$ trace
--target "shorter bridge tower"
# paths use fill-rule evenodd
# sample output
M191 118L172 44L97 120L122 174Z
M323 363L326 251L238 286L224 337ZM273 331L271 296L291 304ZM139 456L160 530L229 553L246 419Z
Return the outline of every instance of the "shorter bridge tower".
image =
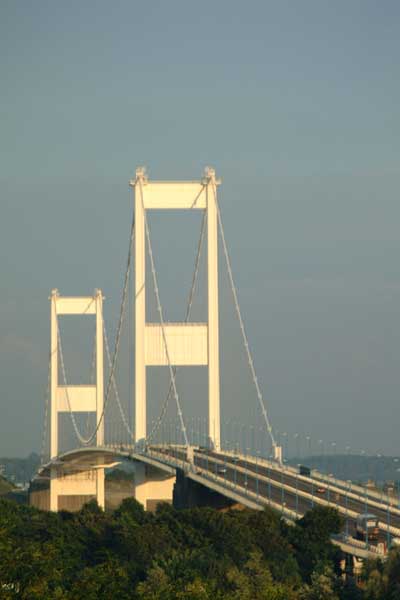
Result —
M59 453L59 413L69 413L73 416L75 412L96 413L96 432L93 438L93 445L104 446L104 391L103 370L104 366L103 347L103 321L102 308L103 298L101 290L96 290L92 297L62 297L55 288L50 295L51 309L50 405L50 459L55 461ZM63 385L59 384L60 335L58 321L59 315L95 315L96 321L96 380L94 385ZM100 506L104 507L104 468L95 468L68 474L62 473L56 465L51 468L50 489L50 510L58 510L58 496L95 496Z

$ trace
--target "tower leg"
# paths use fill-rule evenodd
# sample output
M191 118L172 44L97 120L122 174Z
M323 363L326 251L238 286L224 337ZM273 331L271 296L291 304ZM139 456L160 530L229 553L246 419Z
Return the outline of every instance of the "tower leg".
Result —
M145 271L145 229L144 210L141 192L144 194L143 186L141 190L138 185L135 190L135 441L145 440L146 436L146 377L145 354Z
M50 472L50 492L49 490L50 496L50 511L57 512L58 510L58 476L56 468L51 467Z
M104 468L100 468L96 470L96 492L97 502L100 508L105 509L105 477Z
M218 227L215 178L214 171L209 171L210 178L207 187L207 210L208 242L208 357L209 379L209 438L214 449L220 450L220 398L219 375L219 323L218 300Z
M50 307L51 317L50 363L51 378L50 383L50 439L50 458L55 458L58 454L58 416L57 397L58 375L58 341L57 316L56 299L58 295L58 291L53 289L50 297L51 305Z

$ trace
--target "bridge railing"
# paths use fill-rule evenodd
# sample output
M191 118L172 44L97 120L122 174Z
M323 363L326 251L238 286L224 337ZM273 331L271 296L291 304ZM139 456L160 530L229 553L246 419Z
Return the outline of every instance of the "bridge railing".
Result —
M308 482L311 480L318 482L322 481L328 485L331 490L335 492L344 493L349 498L362 502L367 498L369 506L374 506L385 510L389 507L391 513L400 515L400 509L392 501L388 502L389 496L380 494L352 483L351 486L341 480L327 476L315 470L311 470L311 477L301 475L295 468L289 465L281 465L275 461L269 460L263 457L255 457L251 455L238 455L237 453L226 450L223 454L234 456L240 456L241 460L254 464L262 465L275 470L289 473L300 481Z

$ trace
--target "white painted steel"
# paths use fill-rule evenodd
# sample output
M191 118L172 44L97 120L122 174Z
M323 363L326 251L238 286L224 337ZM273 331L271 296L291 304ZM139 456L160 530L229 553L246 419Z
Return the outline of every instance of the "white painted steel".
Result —
M135 394L134 398L135 408L135 442L146 439L146 378L145 345L146 303L146 279L145 256L146 245L145 234L145 216L143 202L140 194L135 186L134 202L135 208L135 295L134 304L135 336Z
M103 327L103 297L100 290L96 290L95 297L96 321L96 425L97 429L96 438L97 445L103 445L104 441L104 417L103 413L104 407L104 356ZM104 484L103 486L103 497L104 495Z
M81 385L73 386L59 386L56 388L57 406L58 413L65 412L91 412L96 412L96 386L87 386Z
M219 305L218 282L218 215L215 171L209 168L206 170L207 214L208 252L207 256L208 262L208 378L209 400L209 418L208 422L209 432L209 439L215 450L220 450L220 376L219 353Z
M218 218L216 192L217 183L214 170L207 168L205 178L202 182L149 182L143 169L137 169L136 179L130 182L134 190L136 238L135 242L135 442L144 441L147 436L146 413L146 366L169 365L172 386L182 427L182 433L186 439L186 428L184 424L175 383L175 372L172 365L208 365L209 379L209 439L213 447L218 450L220 446L220 392L219 369L219 319L218 296ZM182 324L170 326L163 320L146 214L146 209L207 209L208 247L208 323L198 330L197 326ZM160 325L146 324L146 277L145 268L146 242L148 247L160 320ZM204 346L205 330L207 334L207 348L205 353Z
M57 315L56 302L58 294L58 290L52 290L50 301L51 324L50 331L50 368L51 372L50 379L51 382L50 387L50 458L55 458L58 454L58 421L57 398L58 376L58 332Z
M161 210L177 210L206 209L206 197L204 185L200 182L174 182L170 181L166 182L155 182L146 180L143 184L143 201L145 210L152 210L156 209ZM136 185L136 181L132 181L131 185Z
M168 348L170 361L172 365L186 366L195 365L207 365L207 324L180 323L174 324L168 323L164 325L165 336ZM162 332L161 326L157 324L147 324L145 328L145 361L147 366L167 366L168 362Z
M104 414L103 373L103 341L102 292L97 290L92 298L76 298L60 297L57 290L53 290L50 297L51 325L51 346L50 405L51 409L50 422L50 455L52 460L58 456L58 413L69 412L78 440L82 443L90 443L91 439L96 437L96 443L100 445L104 444L104 425L103 418ZM86 315L95 313L96 319L96 386L67 386L58 321L58 314ZM92 437L85 441L78 429L74 414L74 412L96 412L96 429ZM61 494L57 471L52 467L50 485L50 510L57 510L58 504L57 496ZM100 506L104 506L104 475L96 474L97 485L96 496ZM60 356L64 385L59 386L58 377L59 356Z
M95 297L62 297L56 296L55 299L57 315L92 315L96 314L96 304Z

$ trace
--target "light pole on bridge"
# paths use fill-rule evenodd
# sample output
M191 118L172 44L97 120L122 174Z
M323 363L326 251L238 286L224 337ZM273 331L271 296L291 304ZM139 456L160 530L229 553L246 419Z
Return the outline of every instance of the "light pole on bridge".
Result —
M348 487L346 489L346 494L345 498L346 502L346 537L350 536L349 535L349 524L348 505L348 496L351 491L352 482L351 480L347 480Z
M300 468L301 465L299 464L296 466L298 467L296 473L296 500L295 498L296 505L295 503L296 516L298 516L298 507L299 509L298 502L298 475Z
M311 455L311 437L312 436L308 435L307 434L306 439L308 443L308 454L310 458Z
M259 496L259 485L258 466L258 462L260 453L258 450L256 453L256 488L257 500Z
M248 458L250 450L250 448L246 448L246 453L247 451L246 458L246 462L245 479L245 483L246 493L247 495L248 487L248 481L247 472L249 465Z
M296 448L296 457L299 458L300 458L299 454L299 434L300 433L296 432L293 437L294 437Z

